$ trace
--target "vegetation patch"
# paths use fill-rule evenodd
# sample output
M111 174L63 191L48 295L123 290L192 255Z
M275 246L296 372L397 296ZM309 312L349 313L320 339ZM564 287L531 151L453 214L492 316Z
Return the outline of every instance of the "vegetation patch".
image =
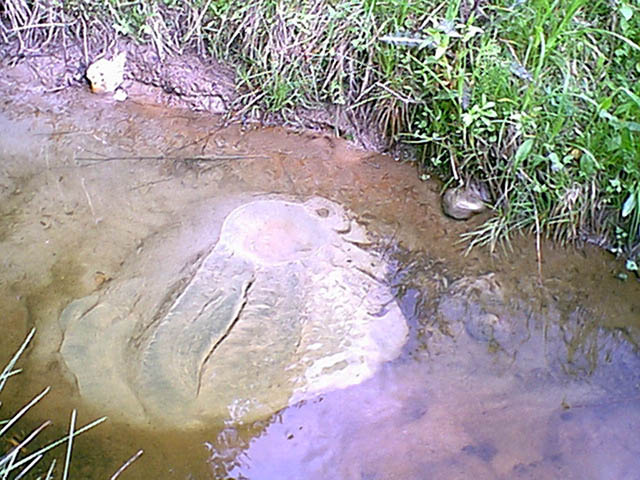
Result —
M341 134L362 141L367 147L388 148L401 142L415 146L421 175L438 175L448 187L478 182L486 186L495 215L466 237L470 245L496 245L516 231L530 231L562 242L591 241L627 258L627 269L637 271L640 252L640 80L640 5L632 0L415 0L297 0L262 0L123 1L117 0L56 2L9 0L0 5L0 50L15 62L37 56L50 46L81 45L86 62L92 54L113 48L117 39L130 39L152 47L161 62L191 53L208 62L222 60L235 69L235 94L224 96L229 112L247 119L306 125L313 121L332 125Z

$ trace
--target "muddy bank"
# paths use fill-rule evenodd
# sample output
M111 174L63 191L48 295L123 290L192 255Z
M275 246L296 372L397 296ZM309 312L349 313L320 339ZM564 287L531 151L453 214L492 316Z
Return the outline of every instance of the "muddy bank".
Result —
M99 404L83 397L77 378L59 353L65 337L59 321L65 308L75 300L108 292L119 280L139 270L143 258L152 258L146 275L152 278L175 260L170 250L209 251L218 243L215 229L238 205L270 194L303 200L319 196L342 206L353 221L368 231L372 251L388 262L384 278L411 330L400 356L385 360L377 373L362 383L320 394L253 422L215 421L194 430L158 425L135 426L125 415L110 414L110 423L78 440L74 467L87 478L105 478L141 447L146 451L129 474L170 478L198 477L273 478L292 470L308 473L308 478L422 478L428 474L451 479L460 474L482 478L554 478L621 478L637 469L638 427L627 419L638 418L638 334L640 314L638 283L615 278L625 267L598 249L564 250L543 243L539 278L534 238L516 237L511 252L492 255L479 249L466 256L457 236L469 226L446 218L440 209L438 184L418 180L413 167L386 156L359 149L327 132L299 132L237 124L225 126L224 119L159 105L152 96L132 93L125 103L90 94L85 88L70 88L54 93L22 91L10 73L5 76L0 148L0 248L3 254L0 290L3 335L0 352L12 352L32 325L39 333L25 360L25 373L3 392L4 406L16 409L47 384L56 386L30 421L49 419L63 432L70 408L79 407L82 422L102 414ZM148 299L143 286L131 298Z
M132 96L143 96L161 105L224 116L226 122L258 123L263 126L283 126L296 129L311 129L321 131L332 128L339 136L351 138L354 143L363 148L380 151L390 146L384 138L384 132L379 131L367 122L358 122L348 116L345 109L328 104L320 108L297 108L294 116L286 116L243 104L241 97L248 93L237 88L235 68L191 48L187 48L178 55L174 52L162 51L152 44L142 44L126 39L117 39L111 32L106 50L105 43L92 36L87 42L72 40L63 45L55 44L43 46L36 53L19 51L19 42L8 43L2 46L3 56L0 67L9 77L2 80L6 89L16 99L22 96L55 94L70 88L86 88L90 85L86 75L89 65L102 58L110 59L119 52L127 55L122 89ZM414 155L409 147L405 146L394 149L396 156L410 158Z

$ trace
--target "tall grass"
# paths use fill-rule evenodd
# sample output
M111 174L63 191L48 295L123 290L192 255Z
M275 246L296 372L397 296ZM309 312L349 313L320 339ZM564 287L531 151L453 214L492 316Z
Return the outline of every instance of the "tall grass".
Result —
M466 236L471 245L498 245L515 231L530 230L562 242L591 240L628 257L631 269L640 254L640 50L640 7L635 0L358 0L260 0L242 3L238 0L82 1L55 2L8 0L0 8L0 33L16 56L69 37L102 48L108 39L123 36L153 44L162 57L189 50L230 62L236 69L238 97L231 110L244 117L259 119L276 116L286 123L306 123L309 109L328 112L323 118L346 137L364 138L370 132L381 132L388 146L401 141L418 147L417 163L426 175L438 175L446 185L462 184L472 178L483 182L491 193L495 217Z

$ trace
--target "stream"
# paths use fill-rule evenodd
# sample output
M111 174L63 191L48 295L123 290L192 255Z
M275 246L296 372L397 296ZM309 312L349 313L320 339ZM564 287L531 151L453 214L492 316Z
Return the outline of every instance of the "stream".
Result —
M467 253L459 236L488 217L459 222L442 215L438 183L420 180L413 165L357 148L329 133L231 124L208 115L162 106L141 94L122 103L78 89L59 93L6 97L0 115L0 362L7 362L33 326L38 332L18 365L24 370L0 391L4 419L50 384L51 392L7 434L19 439L45 420L54 422L37 440L43 444L65 434L72 409L78 409L78 426L106 414L109 420L75 439L71 478L107 479L139 449L145 452L118 478L217 479L581 479L637 480L640 470L640 282L616 278L625 266L596 247L561 248L543 240L538 259L533 236L512 236L510 248L492 253L479 248Z

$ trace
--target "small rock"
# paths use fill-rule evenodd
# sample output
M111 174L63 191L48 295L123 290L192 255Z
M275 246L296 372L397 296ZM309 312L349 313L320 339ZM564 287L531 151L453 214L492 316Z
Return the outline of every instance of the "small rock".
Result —
M115 100L120 102L124 101L128 98L128 94L127 93L124 89L120 88L119 88L114 92L113 97Z
M442 201L443 210L446 215L457 220L466 220L475 214L481 213L487 209L484 196L481 188L473 184L464 187L460 187L447 190L444 195Z
M465 277L453 283L450 288L448 293L442 297L438 309L439 314L446 324L454 326L453 331L461 327L454 328L457 323L463 326L467 334L476 341L483 342L495 342L504 348L510 345L515 331L511 316L506 309L504 293L494 274L491 273L475 277Z
M124 78L124 69L126 61L126 52L120 52L111 59L101 58L90 65L87 70L86 75L90 82L92 93L108 93L115 92L122 83Z
M492 313L487 313L483 312L477 315L470 315L465 323L465 329L470 336L476 340L484 342L494 341L499 333L504 333L505 325L501 321L500 317Z

